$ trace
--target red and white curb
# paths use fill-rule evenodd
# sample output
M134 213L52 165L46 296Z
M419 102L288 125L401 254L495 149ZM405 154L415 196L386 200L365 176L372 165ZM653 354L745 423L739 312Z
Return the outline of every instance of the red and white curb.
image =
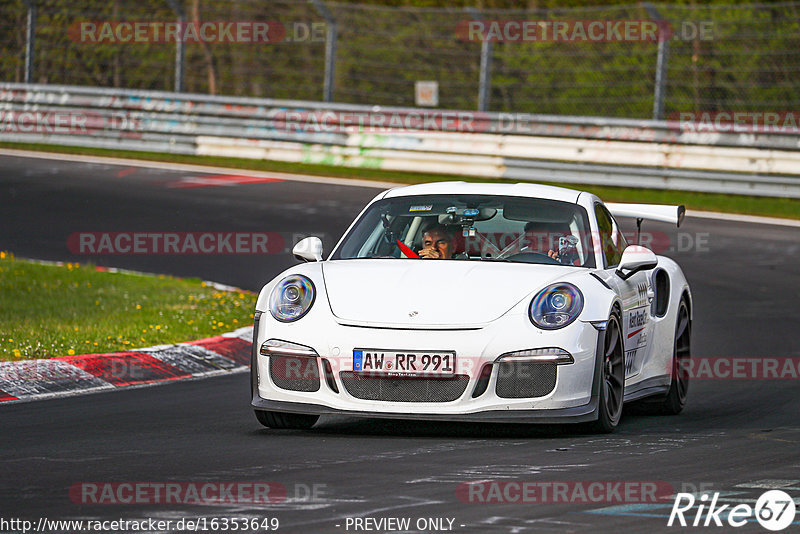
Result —
M105 354L91 354L12 362L0 362L0 402L17 402L80 394L91 392L149 385L184 379L205 377L245 371L249 369L252 343L253 327L249 326L222 335L190 342L158 346Z

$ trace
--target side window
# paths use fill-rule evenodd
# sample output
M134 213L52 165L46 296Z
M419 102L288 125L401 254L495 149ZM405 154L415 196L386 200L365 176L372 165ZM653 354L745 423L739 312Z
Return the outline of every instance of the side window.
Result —
M595 212L599 229L601 245L607 268L614 267L618 265L621 259L622 253L628 244L613 218L604 206L600 204L595 204Z

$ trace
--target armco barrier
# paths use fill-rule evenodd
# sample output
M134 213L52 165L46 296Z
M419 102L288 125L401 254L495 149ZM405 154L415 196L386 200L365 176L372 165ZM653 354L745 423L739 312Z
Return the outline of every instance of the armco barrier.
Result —
M641 187L800 198L800 134L709 132L686 131L676 122L417 109L258 99L102 88L0 83L0 141L39 143L174 153L238 157L304 163L540 181ZM378 128L360 128L358 121L377 116L387 121Z

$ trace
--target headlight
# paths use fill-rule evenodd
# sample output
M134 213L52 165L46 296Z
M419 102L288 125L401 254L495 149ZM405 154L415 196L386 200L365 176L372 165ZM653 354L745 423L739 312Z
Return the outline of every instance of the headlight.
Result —
M313 304L315 299L315 288L310 279L301 275L290 275L279 282L271 292L269 303L270 312L275 319L282 322L291 322L299 319L306 314Z
M583 309L583 296L579 289L570 283L559 283L548 286L537 294L530 304L529 313L530 319L537 327L550 330L562 328L574 321Z

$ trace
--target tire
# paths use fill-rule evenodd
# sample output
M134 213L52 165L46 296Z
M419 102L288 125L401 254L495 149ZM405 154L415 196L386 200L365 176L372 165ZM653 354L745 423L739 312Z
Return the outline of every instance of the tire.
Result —
M688 363L691 357L691 321L686 300L682 299L679 305L673 349L672 374L672 380L669 391L661 403L655 406L654 412L665 415L678 415L683 409L687 400L689 384Z
M300 430L310 429L319 419L319 415L287 413L258 410L253 410L257 419L263 426L274 429L302 429Z
M596 356L602 358L599 393L598 412L598 419L589 426L595 433L610 433L615 430L621 418L624 400L624 383L625 377L624 354L624 347L622 339L622 331L619 316L615 313L610 316L605 332L602 352Z

